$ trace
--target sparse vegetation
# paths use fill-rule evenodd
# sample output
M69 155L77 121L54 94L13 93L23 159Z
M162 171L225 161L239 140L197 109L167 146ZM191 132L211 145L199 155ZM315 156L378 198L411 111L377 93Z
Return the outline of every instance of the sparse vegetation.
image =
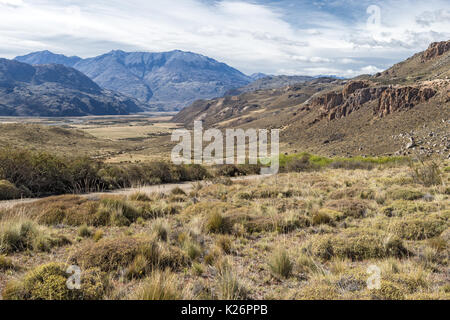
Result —
M448 198L445 187L418 185L408 173L408 166L375 163L372 169L334 168L328 164L312 169L256 180L201 184L194 189L196 201L178 190L161 194L144 194L84 197L74 195L56 196L2 210L0 217L0 267L5 276L0 279L0 287L3 299L184 299L189 298L226 299L423 299L448 297L445 287L449 227ZM91 275L89 282L77 295L66 292L62 285L68 278L63 267L44 268L46 276L37 282L30 274L35 270L42 275L42 260L33 257L50 257L57 265L74 264ZM370 265L378 265L382 270L383 277L381 290L367 290L367 270ZM171 202L172 197L183 197L185 201ZM448 173L442 171L442 181L446 181ZM27 261L21 269L17 261Z

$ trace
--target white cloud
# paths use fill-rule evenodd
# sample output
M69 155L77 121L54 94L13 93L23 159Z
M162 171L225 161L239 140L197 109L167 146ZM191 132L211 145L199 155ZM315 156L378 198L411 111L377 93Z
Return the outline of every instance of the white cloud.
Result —
M270 74L282 73L297 74L334 74L342 76L352 76L358 73L374 73L390 64L401 60L425 48L430 42L450 39L450 22L448 18L448 0L430 0L425 3L414 0L397 1L391 0L378 1L381 9L381 25L374 29L367 29L365 9L357 23L350 24L345 19L319 10L308 12L307 19L300 19L295 23L288 23L285 17L287 8L277 7L278 3L273 1L268 5L262 5L255 2L227 0L208 2L201 0L95 0L0 0L0 56L9 57L34 51L46 49L60 53L85 57L97 55L115 49L153 51L164 51L178 49L201 53L229 64L247 73L262 72Z

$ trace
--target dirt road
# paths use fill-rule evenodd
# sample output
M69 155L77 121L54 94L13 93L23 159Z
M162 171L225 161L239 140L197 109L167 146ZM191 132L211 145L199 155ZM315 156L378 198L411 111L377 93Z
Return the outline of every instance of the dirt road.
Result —
M169 193L176 188L180 188L186 192L190 192L193 188L195 183L207 184L208 182L203 181L201 182L190 182L175 184L167 184L159 185L147 186L136 188L132 188L115 190L110 192L100 192L96 193L80 194L81 197L93 198L97 198L101 196L110 195L130 195L137 192L148 193L146 194L157 193ZM14 200L0 201L0 210L4 209L8 209L13 207L19 204L32 203L41 199L36 197L35 199L22 199ZM251 176L246 176L242 177L232 178L232 181L245 181L261 179L268 177L263 175L253 175Z

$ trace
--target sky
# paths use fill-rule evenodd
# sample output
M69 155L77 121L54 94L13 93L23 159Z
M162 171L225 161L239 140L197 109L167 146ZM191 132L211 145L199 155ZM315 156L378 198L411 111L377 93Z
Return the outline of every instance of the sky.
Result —
M85 58L99 55L113 50L158 52L176 50L189 51L205 55L230 65L247 74L258 73L296 75L334 75L348 77L382 71L414 54L427 48L430 42L450 40L450 0L444 0L346 0L314 0L310 1L294 0L126 0L0 0L0 57L10 58L36 51L46 50L71 56L75 55Z

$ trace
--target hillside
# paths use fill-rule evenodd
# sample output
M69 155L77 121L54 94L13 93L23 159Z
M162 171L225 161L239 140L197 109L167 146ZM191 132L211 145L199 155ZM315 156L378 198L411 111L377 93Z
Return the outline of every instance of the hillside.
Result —
M372 76L361 76L349 81L339 80L328 80L328 84L317 80L276 90L266 90L208 101L199 101L181 112L173 120L190 126L194 120L203 120L207 126L226 128L238 127L247 128L282 128L281 142L283 151L288 152L308 151L328 155L341 155L345 156L395 154L403 155L416 154L428 155L437 154L449 158L450 148L450 41L430 44L429 49L414 56L382 73Z
M206 126L216 126L220 127L235 126L258 123L267 121L273 128L289 120L283 116L287 114L279 111L296 107L308 100L314 94L336 86L342 84L342 81L328 78L322 78L311 81L277 89L251 91L235 96L228 96L207 101L203 100L197 101L191 106L178 113L173 119L174 122L181 123L188 127L192 126L195 120L203 120Z
M32 64L55 63L61 63L81 71L102 87L108 89L117 91L146 103L155 108L167 110L180 109L199 99L208 99L221 96L230 89L238 88L249 84L253 79L229 66L202 55L177 50L169 52L157 53L113 51L96 57L85 59L70 58L50 53L48 51L33 53L29 55L15 58L19 61Z
M33 66L8 59L0 59L0 116L73 116L96 115L114 115L134 113L143 111L139 102L114 92L100 88L96 83L77 70L61 65L45 65Z
M314 77L304 76L287 76L283 75L277 76L267 76L260 74L258 75L252 75L252 77L256 77L254 82L251 83L246 86L228 91L225 95L237 95L248 92L262 90L272 89L276 89L301 83L314 80Z

